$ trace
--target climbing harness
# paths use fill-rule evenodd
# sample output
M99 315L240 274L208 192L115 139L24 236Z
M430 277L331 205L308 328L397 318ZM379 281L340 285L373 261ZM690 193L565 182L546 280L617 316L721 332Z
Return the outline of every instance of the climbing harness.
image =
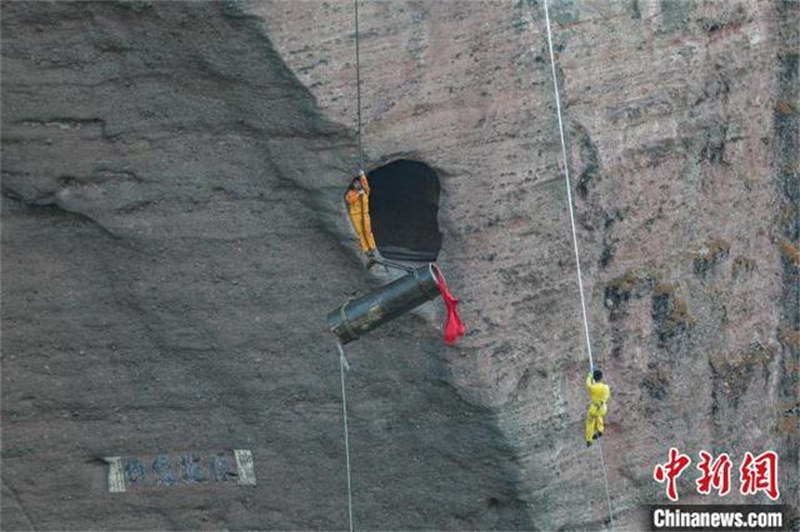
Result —
M582 277L572 196L568 162L558 85L552 39L552 33L548 8L548 0L544 0L544 7L547 30L548 43L558 122L561 145L568 204L576 266L586 344L590 368L590 372L594 371L590 337ZM610 521L610 528L614 530L614 519L610 496L602 443L598 442L600 453L606 499Z

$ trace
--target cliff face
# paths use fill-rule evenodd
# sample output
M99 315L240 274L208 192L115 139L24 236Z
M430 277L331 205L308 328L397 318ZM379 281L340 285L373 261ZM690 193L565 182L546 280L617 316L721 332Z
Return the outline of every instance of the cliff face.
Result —
M603 3L555 2L551 13L579 229L579 239L596 358L614 389L606 451L612 507L622 525L636 523L632 509L661 495L651 477L653 464L663 460L671 444L695 456L700 448L735 455L774 447L782 456L786 500L797 500L798 300L797 4L659 2ZM597 451L585 451L579 438L585 401L582 383L587 367L563 181L558 168L560 150L542 4L533 2L495 3L468 10L457 2L363 4L360 13L365 142L370 161L411 154L438 168L444 177L444 261L457 275L471 334L451 364L451 382L466 399L494 408L520 459L521 482L518 491L537 527L599 527L606 514ZM333 120L351 124L354 117L352 5L329 2L325 7L252 4L283 57Z
M346 502L338 363L324 315L352 294L385 283L385 273L364 274L342 210L342 191L356 168L353 3L275 2L234 3L4 3L2 10L2 389L3 529L345 528ZM562 2L551 10L594 354L614 394L603 445L616 526L638 528L638 505L663 498L651 472L672 445L693 456L701 449L740 455L772 448L780 453L782 501L798 500L798 391L800 308L798 274L798 3L631 2L622 4ZM400 158L424 161L441 179L442 265L461 303L469 334L454 350L441 346L438 303L418 315L404 317L351 345L348 390L356 526L360 528L511 529L601 528L608 515L597 449L583 445L585 351L542 5L536 2L382 2L360 4L364 142L369 168ZM215 483L108 494L104 457L233 449L252 449L258 485L254 488ZM699 502L688 475L683 476L682 501Z
M338 358L323 317L353 292L371 288L355 255L340 203L354 149L351 132L321 116L311 96L285 67L255 22L234 8L209 4L14 3L3 6L3 529L340 528L347 522ZM355 376L350 390L357 514L360 525L401 527L407 521L454 528L527 526L524 513L504 508L478 513L486 498L506 498L515 470L492 411L463 401L447 382L438 333L410 317L364 341L350 354ZM258 486L254 489L210 484L109 495L104 456L148 456L244 447L253 451Z

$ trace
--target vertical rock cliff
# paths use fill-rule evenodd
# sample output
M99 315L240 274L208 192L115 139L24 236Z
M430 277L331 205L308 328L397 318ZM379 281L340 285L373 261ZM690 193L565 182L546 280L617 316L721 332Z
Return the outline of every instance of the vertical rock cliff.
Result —
M347 517L338 360L323 317L348 297L386 282L386 272L365 273L343 211L342 193L357 167L353 3L349 2L102 2L4 3L2 7L2 529L344 529ZM798 146L798 4L794 2L561 2L550 6L594 356L613 389L607 433L603 440L610 501L617 528L640 529L640 506L664 497L651 472L672 445L694 456L701 449L739 456L772 448L780 454L782 502L797 505L800 344L800 204ZM441 345L439 301L362 339L349 348L348 400L357 529L603 529L609 521L598 445L586 450L583 438L586 360L542 2L393 2L360 3L361 80L367 170L401 158L425 162L440 178L441 263L461 304L468 335L453 349ZM109 494L103 457L249 448L255 461L257 487L205 483ZM688 478L681 478L682 501L701 502Z

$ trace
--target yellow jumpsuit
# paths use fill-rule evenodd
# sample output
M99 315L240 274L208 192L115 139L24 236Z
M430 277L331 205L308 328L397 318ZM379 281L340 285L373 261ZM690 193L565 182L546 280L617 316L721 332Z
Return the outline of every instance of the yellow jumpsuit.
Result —
M591 372L586 379L586 387L590 394L592 402L587 414L585 433L586 441L591 442L596 433L602 434L604 430L604 418L607 413L607 403L610 397L610 388L607 384L600 382L595 382Z
M369 198L370 190L366 175L362 172L359 177L362 185L362 191L352 189L348 190L345 196L348 206L349 215L354 228L359 238L361 250L366 253L376 250L376 245L372 231L369 210Z

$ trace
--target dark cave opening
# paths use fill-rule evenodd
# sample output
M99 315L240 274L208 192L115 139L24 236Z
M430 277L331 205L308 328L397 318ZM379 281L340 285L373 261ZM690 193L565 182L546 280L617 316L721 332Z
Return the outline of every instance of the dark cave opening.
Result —
M371 190L370 199L370 214L374 236L381 255L389 259L431 262L435 261L441 248L442 236L439 230L438 217L440 186L438 175L432 168L422 162L400 159L370 171L368 177Z

